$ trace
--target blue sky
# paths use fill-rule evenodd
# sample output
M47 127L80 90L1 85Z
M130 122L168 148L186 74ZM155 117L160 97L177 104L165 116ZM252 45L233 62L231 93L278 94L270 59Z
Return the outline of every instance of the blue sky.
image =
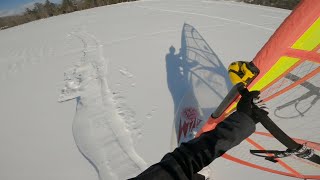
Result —
M43 2L46 0L0 0L0 16L10 15L22 12L28 7L32 7L32 5L36 2ZM50 0L50 2L56 3L60 3L62 1L60 0Z

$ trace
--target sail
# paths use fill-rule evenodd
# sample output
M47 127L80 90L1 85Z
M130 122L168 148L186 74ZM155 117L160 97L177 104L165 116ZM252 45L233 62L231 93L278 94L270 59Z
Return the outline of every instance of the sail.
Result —
M261 97L270 109L269 117L285 132L298 143L304 144L308 147L313 149L315 154L320 155L320 122L319 118L320 106L320 19L320 3L316 0L303 0L281 25L265 45L258 53L252 62L260 69L260 73L250 85L249 90L261 90ZM305 159L292 156L277 159L277 163L272 162L250 154L249 149L268 150L286 150L286 147L271 135L263 126L257 125L257 131L245 141L235 148L229 151L224 157L233 161L255 168L279 174L306 179L320 179L320 165L309 161ZM202 128L198 135L213 128L234 110L238 98L217 118L210 118Z

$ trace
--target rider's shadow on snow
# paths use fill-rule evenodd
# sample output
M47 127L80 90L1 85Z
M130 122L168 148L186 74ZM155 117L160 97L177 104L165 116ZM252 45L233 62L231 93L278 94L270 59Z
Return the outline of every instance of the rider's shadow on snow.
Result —
M181 57L181 50L180 52L176 54L176 50L172 45L169 49L169 53L166 56L166 61L167 79L168 87L173 99L174 105L174 112L176 112L176 108L178 107L179 103L182 99L185 92L188 88L189 87L185 76L183 71L184 63Z
M180 103L185 93L191 90L196 100L206 114L213 113L215 106L216 108L230 89L231 89L232 85L228 77L228 72L218 57L199 33L192 25L184 24L182 32L181 43L181 47L179 52L176 52L176 48L172 46L169 48L169 52L166 56L167 79L168 87L173 99L174 105L174 113L176 114ZM211 98L211 104L205 104L209 101L207 98ZM206 94L210 94L210 96L206 98Z

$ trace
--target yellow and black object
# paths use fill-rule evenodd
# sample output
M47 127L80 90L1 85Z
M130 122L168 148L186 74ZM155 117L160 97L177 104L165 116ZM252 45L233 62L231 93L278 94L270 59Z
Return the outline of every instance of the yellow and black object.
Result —
M241 82L245 84L246 85L250 83L259 73L260 72L258 68L251 62L241 61L237 61L230 64L228 70L229 76L231 81L234 85L239 83Z

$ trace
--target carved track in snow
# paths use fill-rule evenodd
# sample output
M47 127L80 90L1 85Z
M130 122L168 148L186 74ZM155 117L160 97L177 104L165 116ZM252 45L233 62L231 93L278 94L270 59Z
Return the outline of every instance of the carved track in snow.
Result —
M72 33L73 36L78 38L83 44L83 56L80 63L76 64L74 68L70 71L66 72L65 77L66 84L64 91L69 93L67 98L63 99L63 95L60 101L69 100L75 98L77 99L77 108L73 124L73 133L75 141L80 151L91 163L96 169L101 180L112 179L127 179L137 174L147 167L143 159L138 156L134 149L130 130L126 128L126 121L123 116L119 115L119 111L124 111L117 104L116 99L110 90L108 86L106 75L107 70L106 61L103 55L103 47L94 36L84 32L79 33Z

